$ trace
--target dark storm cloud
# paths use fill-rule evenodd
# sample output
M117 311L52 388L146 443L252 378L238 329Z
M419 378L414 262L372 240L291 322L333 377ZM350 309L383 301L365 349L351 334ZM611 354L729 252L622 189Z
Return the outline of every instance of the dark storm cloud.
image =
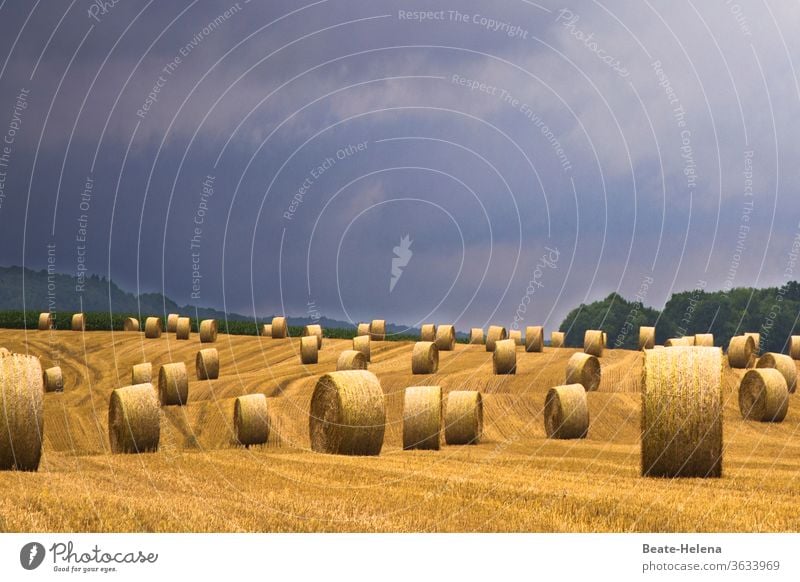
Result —
M655 279L646 301L657 306L673 291L693 287L701 280L710 288L781 283L798 225L797 74L796 9L750 3L557 4L464 2L436 5L418 2L212 2L154 3L121 1L102 12L91 2L41 3L28 18L29 5L5 4L0 12L0 51L8 58L0 86L0 131L7 133L21 89L30 91L9 158L0 213L3 263L43 266L47 244L56 244L59 271L105 273L128 289L162 290L177 299L249 313L303 313L309 301L331 317L369 318L376 314L407 323L457 320L460 329L494 320L509 323L521 303L527 305L523 325L544 321L555 326L570 307L617 290L631 297L647 277ZM413 242L401 276L390 291L394 250L406 234ZM199 295L192 296L193 272L202 274ZM421 23L414 12L433 11ZM547 253L558 260L541 267Z

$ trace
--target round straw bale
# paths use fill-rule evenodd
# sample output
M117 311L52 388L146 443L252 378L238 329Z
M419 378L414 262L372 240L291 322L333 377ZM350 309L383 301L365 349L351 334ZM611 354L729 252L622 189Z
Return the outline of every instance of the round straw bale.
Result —
M525 340L526 352L542 352L544 345L544 328L541 326L527 326L525 332Z
M505 340L507 336L506 328L501 326L490 326L487 333L485 347L486 345L486 351L491 352L495 351L495 345L497 341Z
M85 331L85 313L77 313L73 315L71 321L71 327L72 331Z
M442 415L442 391L440 386L415 386L406 388L404 394L403 419L403 450L417 449L434 450L440 450Z
M196 373L198 380L211 380L218 379L219 375L219 367L220 369L218 350L215 348L202 349L197 352L195 361L196 367Z
M639 350L648 349L652 349L655 345L655 327L649 326L640 326L639 333Z
M782 422L787 414L789 403L789 394L785 378L777 369L767 368L749 370L743 377L739 389L739 405L741 414L744 419L762 422Z
M758 356L761 350L761 334L754 332L747 332L742 335L749 337L753 337L754 345L753 355Z
M126 317L123 322L123 332L140 332L140 324L138 319L131 317Z
M354 350L343 350L340 354L337 360L337 371L362 370L367 370L367 360L362 352Z
M188 393L189 389L187 368L183 362L164 364L159 371L158 390L161 405L184 405L188 400Z
M350 370L333 372L322 376L317 382L311 399L309 429L311 447L314 452L348 455L378 455L382 448L385 432L386 416L383 390L377 377L367 370Z
M303 336L315 336L317 340L317 349L321 349L323 341L323 331L321 325L317 324L311 324L305 326L303 332Z
M644 350L642 408L641 469L643 476L680 477L720 477L722 472L722 356L720 348L696 347L673 347L660 350Z
M359 323L357 327L357 336L368 335L370 335L370 324L368 323Z
M512 329L508 331L508 339L514 341L515 345L523 345L522 330L517 330Z
M437 372L439 361L439 350L435 342L419 342L415 343L412 353L412 374L432 374Z
M43 312L45 313L40 313L38 321L38 331L44 331L52 329L54 326L54 320L50 312Z
M797 382L797 367L794 360L789 356L782 354L769 352L763 355L757 360L756 368L773 368L778 370L785 378L787 385L787 389L790 394L796 392Z
M702 334L696 334L694 337L694 345L702 347L714 347L714 335L710 333L706 333Z
M551 332L551 341L550 346L554 348L560 348L564 346L565 338L565 333L563 332L553 331L555 332Z
M469 338L469 344L475 344L480 345L484 343L484 333L482 328L471 328Z
M377 341L384 341L386 333L386 325L385 320L373 320L370 325L369 332L372 340Z
M158 450L160 435L160 416L159 403L151 383L143 383L124 387L113 390L109 403L108 418L109 439L112 453L116 454L149 452Z
M43 385L45 392L63 392L64 388L64 384L62 370L58 365L44 370L43 375Z
M445 442L449 445L478 444L483 435L483 404L480 392L474 391L450 391L447 396L445 410Z
M796 360L800 360L800 336L796 335L792 335L790 339L790 357Z
M604 339L603 332L599 330L586 330L584 337L584 352L597 357L602 357L605 344Z
M579 384L583 386L586 391L597 391L601 380L601 368L600 363L597 357L587 354L578 352L572 355L567 364L566 371L566 379L565 384L569 385L574 384Z
M317 336L313 335L309 335L300 337L301 364L314 364L318 363L318 346L319 344Z
M435 341L436 337L436 328L435 324L423 324L421 328L420 341Z
M367 362L371 362L371 343L370 336L367 334L363 335L360 335L353 338L353 350L361 352L364 356Z
M190 317L180 317L177 324L176 331L176 340L189 340L191 335L191 321Z
M266 337L272 337L272 325L270 324L263 324L261 330L261 336Z
M42 449L43 417L43 375L40 363L38 358L21 354L9 354L0 358L0 402L4 403L0 409L0 470L13 470L34 471L38 469Z
M282 339L288 337L288 328L286 318L282 316L275 316L272 321L272 332L271 337L277 339Z
M589 426L589 414L587 396L583 385L575 383L551 388L546 395L544 409L544 423L547 436L552 439L575 439L586 438Z
M493 354L493 373L498 375L509 374L516 374L516 343L511 339L501 340L496 342Z
M172 313L167 315L167 333L175 333L177 330L177 326L180 315L176 313Z
M162 333L162 326L161 319L157 317L147 317L145 321L145 337L151 339L156 338L160 338Z
M136 364L132 367L132 372L131 374L132 378L131 383L132 385L148 383L152 383L153 378L152 369L152 364L148 362L144 363Z
M234 406L234 428L237 442L246 447L267 443L270 429L267 399L264 394L251 394L237 397Z
M453 351L456 341L455 329L453 325L439 325L436 330L435 341L437 347L439 351Z
M754 339L750 336L741 335L732 337L728 349L728 357L730 368L748 368L755 351Z
M216 342L218 333L218 325L216 319L206 319L201 321L199 331L200 339L201 343L212 343Z
M602 333L602 343L604 348L607 348L608 344L607 339L607 334L604 330Z
M695 336L684 336L677 338L671 338L665 341L665 347L691 347L695 345Z

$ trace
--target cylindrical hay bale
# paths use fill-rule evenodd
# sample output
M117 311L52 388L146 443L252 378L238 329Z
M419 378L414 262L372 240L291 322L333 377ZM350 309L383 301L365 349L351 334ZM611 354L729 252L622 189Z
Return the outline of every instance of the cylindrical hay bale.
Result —
M471 344L482 345L484 342L484 333L482 328L471 328L469 338L469 343Z
M551 341L550 346L554 348L560 348L564 346L565 338L565 332L559 332L553 331L555 332L551 332Z
M138 319L131 317L126 317L123 322L123 332L140 332L140 324Z
M164 364L160 370L158 384L159 398L161 405L183 405L187 403L189 387L187 369L183 362Z
M597 357L602 357L605 344L604 341L604 332L597 330L586 330L584 337L584 352Z
M261 330L261 336L271 338L272 336L272 325L270 324L263 324Z
M151 339L156 338L160 338L162 333L162 326L161 319L157 317L147 317L145 323L145 337Z
M4 403L0 409L0 470L12 470L37 471L42 451L43 413L43 374L38 358L21 354L9 354L0 359L0 402Z
M773 368L778 370L783 376L787 384L787 389L789 393L795 393L797 385L797 367L794 360L789 356L783 354L773 353L769 352L760 357L755 368Z
M652 349L655 345L655 334L656 332L655 327L649 326L640 326L639 333L639 350L648 349Z
M493 372L498 375L509 374L516 374L516 343L511 339L497 341L495 347L493 354Z
M442 391L440 386L416 386L406 388L404 395L403 418L403 450L419 449L430 450L440 450L442 414Z
M177 330L178 319L180 318L180 314L172 313L168 314L167 321L167 333L175 333Z
M680 477L720 477L722 472L722 356L720 348L694 347L673 347L660 350L644 350L642 408L641 469L643 476Z
M337 360L337 371L362 370L367 370L367 360L362 352L354 350L343 350L340 354Z
M506 340L507 334L505 327L499 326L490 326L487 333L485 346L487 352L493 352L495 349L495 344L499 341Z
M439 351L453 351L456 341L455 329L453 325L439 325L436 330L435 339L435 344Z
M753 337L743 335L732 337L728 348L728 358L730 367L742 369L748 367L754 355L755 347Z
M218 379L220 366L218 352L216 348L207 348L198 351L196 355L196 373L198 380L211 380Z
M695 345L695 336L684 336L679 338L671 338L665 341L665 347L691 347Z
M323 375L317 382L311 400L309 430L311 447L314 452L348 455L378 455L382 448L385 430L386 416L383 391L377 376L365 370L352 370L335 372Z
M43 312L45 313L40 313L38 321L38 331L44 331L52 329L54 326L54 321L51 312Z
M421 328L420 340L432 342L436 340L436 328L435 324L423 324Z
M61 367L57 366L46 369L43 374L43 385L45 392L63 392L64 388L63 376Z
M763 368L750 370L744 375L739 388L739 405L741 414L744 419L762 422L782 422L787 414L789 403L789 394L784 376L777 369Z
M144 363L136 364L132 367L131 377L132 376L131 384L135 385L139 384L152 383L153 378L152 371L152 364L148 362Z
M368 323L359 323L357 327L357 336L368 335L370 335L370 324Z
M216 342L218 333L218 325L216 319L206 319L201 321L199 331L200 339L201 343L212 343Z
M321 325L317 324L311 324L304 327L303 336L312 336L316 337L317 341L317 349L321 349L323 341L323 331Z
M445 411L445 444L452 445L477 444L483 436L483 404L480 392L474 391L452 391L447 396Z
M434 342L421 342L415 343L412 353L412 374L432 374L437 372L439 361L439 350Z
M275 339L282 339L288 337L288 327L287 322L285 317L281 316L273 317L272 324L272 333L271 337Z
M300 337L301 364L318 364L318 339L314 334Z
M604 330L602 333L602 343L604 348L606 348L608 346L607 339L607 334Z
M748 337L752 337L754 342L754 346L753 355L757 357L760 353L761 347L760 343L761 341L761 337L760 333L754 332L747 332L742 335Z
M583 353L575 353L571 357L567 364L565 384L569 385L574 384L579 384L583 386L586 391L597 391L601 380L601 368L600 363L597 357Z
M160 414L159 405L152 383L143 383L113 390L109 404L108 421L109 437L112 453L116 454L149 452L158 450L160 435Z
M544 330L542 326L527 326L525 332L525 340L526 352L542 352L544 345Z
M360 335L353 338L353 350L361 352L364 356L367 362L371 362L371 341L369 335Z
M796 360L800 360L800 336L794 335L790 339L790 357Z
M71 321L71 327L72 331L85 331L85 313L77 313L73 315Z
M514 341L515 345L523 345L523 341L522 334L521 330L512 330L514 329L508 331L508 339Z
M547 436L552 439L575 439L586 438L589 426L589 414L587 396L583 385L575 383L551 388L546 395L544 409L544 423Z
M710 333L706 333L702 334L696 334L694 337L694 345L702 347L714 347L714 335Z
M191 321L190 317L180 317L177 324L176 331L176 340L189 340L191 335Z
M253 394L236 397L234 407L234 426L237 442L246 447L253 445L263 444L268 441L270 426L268 412L267 397L263 394Z
M386 325L385 320L373 320L370 325L369 332L372 340L377 341L384 341L386 333Z

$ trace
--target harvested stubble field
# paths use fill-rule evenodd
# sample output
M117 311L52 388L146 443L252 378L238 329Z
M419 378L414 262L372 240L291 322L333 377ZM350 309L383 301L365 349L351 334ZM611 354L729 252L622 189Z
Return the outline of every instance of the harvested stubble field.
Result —
M556 441L545 439L542 412L547 389L563 383L566 362L576 350L545 348L543 353L527 353L519 346L516 376L493 376L491 355L480 345L457 345L453 352L442 352L436 375L411 375L412 342L373 342L370 368L379 378L386 396L387 426L381 457L343 457L309 452L308 411L315 380L321 373L334 371L339 352L352 346L350 341L325 338L318 365L300 365L298 340L222 335L214 345L219 351L221 370L219 380L197 381L192 371L188 406L162 408L160 451L141 455L110 455L107 426L108 403L112 389L129 384L131 365L150 360L156 370L162 363L182 361L193 371L195 354L202 345L195 333L189 341L176 341L172 335L146 340L140 333L2 330L0 344L14 351L41 356L43 367L59 364L64 372L65 393L45 393L44 455L38 473L0 472L0 531L293 531L383 531L388 532L487 531L800 531L800 515L796 510L800 468L798 395L792 395L789 413L782 424L743 422L736 402L738 382L746 370L724 369L725 453L722 479L647 479L639 477L640 383L642 354L608 349L601 359L604 374L599 390L588 394L591 424L586 440ZM439 451L402 451L402 393L407 386L438 384L444 391L477 389L483 392L485 434L477 446L445 446ZM268 445L245 449L232 445L233 402L238 395L264 392L269 402L271 429ZM58 347L60 362L51 358L53 346Z

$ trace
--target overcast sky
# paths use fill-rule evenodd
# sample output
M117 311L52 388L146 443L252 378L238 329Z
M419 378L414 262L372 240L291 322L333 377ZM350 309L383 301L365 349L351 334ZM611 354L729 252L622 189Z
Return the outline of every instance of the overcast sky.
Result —
M44 268L52 245L58 272L104 274L129 291L162 291L176 300L248 314L307 314L310 304L325 316L356 321L380 317L400 323L455 322L460 330L493 322L509 325L523 304L521 325L557 326L570 308L616 291L659 308L674 290L775 285L799 276L789 254L800 231L800 84L795 66L800 64L800 9L792 2L480 2L317 1L313 2L105 2L0 2L0 183L0 263Z

